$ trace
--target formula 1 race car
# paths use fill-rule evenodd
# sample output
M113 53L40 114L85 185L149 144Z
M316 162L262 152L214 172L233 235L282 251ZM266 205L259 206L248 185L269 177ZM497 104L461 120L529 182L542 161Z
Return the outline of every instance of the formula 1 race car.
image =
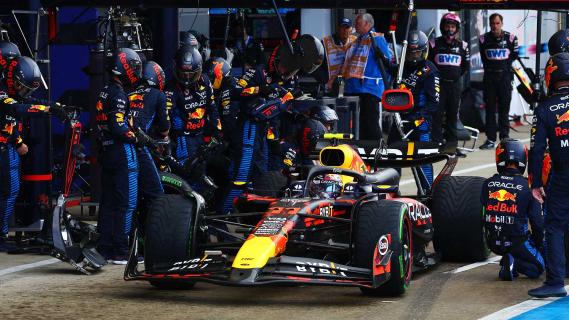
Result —
M199 281L236 286L284 285L335 285L360 287L366 295L399 295L406 291L414 271L428 268L436 263L436 255L426 255L425 249L432 239L436 253L446 260L483 261L489 254L483 235L482 209L478 199L484 178L449 176L458 160L419 143L403 142L395 149L391 148L376 152L375 158L364 161L356 151L362 147L339 143L337 138L320 152L320 165L312 167L304 180L292 182L281 197L259 196L246 191L235 202L237 213L226 215L208 214L203 198L188 186L179 194L167 194L155 201L148 213L144 230L137 230L124 276L125 280L146 280L158 288L189 288ZM399 196L399 172L391 167L412 167L418 186L421 178L420 165L446 160L446 164L437 177L431 189L421 189L418 196ZM144 251L144 271L138 270L138 255ZM368 172L369 163L385 168ZM389 154L406 155L401 158ZM343 188L330 188L339 185Z

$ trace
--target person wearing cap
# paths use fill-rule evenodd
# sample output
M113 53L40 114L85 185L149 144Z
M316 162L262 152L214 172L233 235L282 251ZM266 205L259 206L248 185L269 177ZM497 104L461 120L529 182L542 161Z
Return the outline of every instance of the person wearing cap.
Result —
M326 90L328 93L332 89L334 81L336 80L342 69L344 62L347 49L352 42L356 40L356 36L352 34L352 21L348 18L344 17L344 18L339 19L338 25L334 34L322 38L322 42L325 50L325 61L318 70L314 74L315 78L325 84Z
M380 118L380 105L381 97L385 88L385 83L390 80L386 78L391 56L386 40L382 33L372 31L374 24L374 19L372 15L367 13L357 15L355 26L358 37L349 44L342 70L342 75L345 80L345 91L347 95L352 95L359 96L360 112L360 139L365 140L379 140L381 137Z

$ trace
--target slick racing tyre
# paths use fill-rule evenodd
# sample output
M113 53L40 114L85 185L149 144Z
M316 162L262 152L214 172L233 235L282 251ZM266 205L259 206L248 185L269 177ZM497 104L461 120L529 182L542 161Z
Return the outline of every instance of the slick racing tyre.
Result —
M443 260L450 261L473 262L486 260L490 252L484 238L483 225L484 227L482 206L480 202L480 196L483 183L485 179L481 177L451 176L441 180L435 187L433 191L432 210L434 233L433 241L435 250L440 253Z
M287 177L283 175L280 171L269 171L262 174L253 182L253 187L254 193L258 195L263 196L277 197L281 195L282 191L286 186L288 182Z
M354 258L355 266L369 269L373 268L374 264L373 260L377 245L381 237L389 234L391 237L391 243L389 248L392 252L390 263L391 265L391 272L390 279L378 288L361 288L362 292L367 295L380 296L394 296L404 294L410 282L412 271L412 237L411 222L408 213L407 205L403 203L393 201L382 200L364 203L359 210L356 223L354 227L355 231L355 251Z
M146 236L144 240L144 259L145 269L147 273L152 273L159 265L173 263L178 261L182 261L190 257L190 250L193 239L192 233L195 214L195 207L194 202L181 195L173 194L166 194L154 200L149 209L146 226ZM171 281L150 280L150 283L154 286L161 289L183 289L190 288L195 284L192 282L180 282L180 280Z

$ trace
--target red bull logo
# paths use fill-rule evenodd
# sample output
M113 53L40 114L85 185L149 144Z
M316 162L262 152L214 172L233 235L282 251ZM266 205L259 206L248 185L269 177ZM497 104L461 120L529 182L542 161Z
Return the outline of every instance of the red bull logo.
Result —
M135 84L138 80L138 78L134 71L130 66L126 58L126 53L123 52L119 54L119 59L125 70L127 76L131 84Z
M189 113L189 118L192 119L201 119L204 117L205 113L205 108L196 108L194 111Z
M500 202L493 205L489 203L486 208L487 212L488 211L507 213L513 213L513 214L517 213L517 205L513 204L509 205L502 202L509 201L516 201L517 196L515 193L511 193L503 189L493 192L489 192L488 198L497 200Z
M561 115L556 115L557 119L557 124L560 124L564 122L568 122L569 120L569 110L567 111Z
M495 199L502 202L508 200L515 201L517 196L515 193L511 193L506 190L502 189L499 190L494 192L489 192L489 199Z

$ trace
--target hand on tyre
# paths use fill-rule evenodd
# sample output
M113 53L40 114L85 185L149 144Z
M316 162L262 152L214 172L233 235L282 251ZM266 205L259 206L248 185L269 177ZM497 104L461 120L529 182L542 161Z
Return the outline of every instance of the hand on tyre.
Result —
M532 188L532 196L541 204L543 204L544 200L544 199L546 195L542 186L538 188Z

